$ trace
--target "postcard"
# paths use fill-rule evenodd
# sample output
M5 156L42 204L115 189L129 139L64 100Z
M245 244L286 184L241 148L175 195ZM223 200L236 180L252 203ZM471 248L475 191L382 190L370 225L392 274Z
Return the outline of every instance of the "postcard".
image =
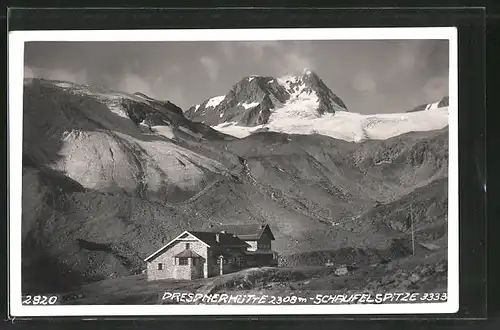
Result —
M456 313L459 305L458 270L458 126L457 31L455 27L421 28L286 29L75 31L16 31L9 34L9 299L11 316L234 315L303 315Z

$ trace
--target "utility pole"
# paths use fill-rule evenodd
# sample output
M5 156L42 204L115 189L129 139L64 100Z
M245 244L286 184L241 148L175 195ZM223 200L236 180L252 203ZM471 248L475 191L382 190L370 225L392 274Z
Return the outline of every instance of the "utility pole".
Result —
M410 209L411 225L412 243L412 253L414 256L415 252L415 248L414 235L414 223L413 219L412 204L410 204Z

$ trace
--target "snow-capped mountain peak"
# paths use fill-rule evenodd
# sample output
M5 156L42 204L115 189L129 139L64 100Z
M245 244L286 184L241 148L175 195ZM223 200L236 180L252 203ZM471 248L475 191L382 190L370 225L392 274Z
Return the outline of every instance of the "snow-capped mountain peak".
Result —
M277 78L279 83L286 88L287 91L290 95L290 101L294 104L294 108L298 106L304 110L307 108L310 110L310 115L316 116L320 116L326 113L334 113L337 111L347 111L347 108L341 99L331 91L317 74L310 69L304 68L300 74L290 75L290 74Z
M297 74L290 74L279 77L273 77L258 75L250 75L243 78L232 86L231 90L223 96L209 98L199 105L192 107L185 112L186 116L192 120L214 126L226 123L237 123L241 125L251 127L268 123L271 117L282 118L296 117L294 119L318 117L326 113L335 113L335 111L347 111L345 104L324 83L317 74L309 69L303 69Z
M241 138L257 132L270 131L294 134L321 134L344 140L357 142L369 139L384 139L412 131L425 131L444 128L448 123L448 98L444 97L441 101L422 105L411 111L399 113L366 115L355 113L349 113L343 101L329 89L319 75L310 69L304 69L278 77L255 75L246 76L236 83L224 96L212 97L186 111L186 117L209 125L220 132Z
M308 77L313 76L319 78L314 72L309 69L305 68L303 69L297 73L290 73L277 78L279 82L279 83L288 88L293 88L291 87L298 85L296 84L301 84L305 86L311 83L311 79Z

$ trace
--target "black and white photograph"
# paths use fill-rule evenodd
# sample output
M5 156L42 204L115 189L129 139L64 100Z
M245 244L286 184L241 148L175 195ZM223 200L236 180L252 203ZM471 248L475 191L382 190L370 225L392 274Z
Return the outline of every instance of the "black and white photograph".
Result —
M348 314L452 313L458 311L458 113L456 29L452 28L369 28L363 29L330 29L63 31L13 32L9 37L10 239L10 299L13 316L68 315Z

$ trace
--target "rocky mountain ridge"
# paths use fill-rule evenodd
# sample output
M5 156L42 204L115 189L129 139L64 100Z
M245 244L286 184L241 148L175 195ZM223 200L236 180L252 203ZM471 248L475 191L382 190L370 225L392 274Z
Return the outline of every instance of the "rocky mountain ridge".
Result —
M321 115L325 113L335 113L335 111L347 111L345 104L324 83L317 74L309 70L304 70L301 75L288 75L279 78L253 75L243 78L233 86L229 92L224 95L210 98L188 109L185 113L186 117L194 121L202 122L208 125L213 126L228 122L250 127L268 123L272 112L289 104L305 102L314 103L310 115Z
M377 139L381 140L413 131L427 131L440 129L448 125L448 97L443 98L440 102L419 106L413 110L399 113L389 113L365 115L349 112L343 101L329 89L317 74L305 68L300 74L288 75L279 78L253 75L244 78L234 85L227 94L210 98L188 109L185 114L190 120L207 124L219 132L239 138L245 137L258 132L278 132L290 134L319 134L354 142Z
M431 103L428 103L422 104L412 109L407 111L408 112L413 112L431 110L447 107L449 106L449 98L450 97L446 96L439 101Z

